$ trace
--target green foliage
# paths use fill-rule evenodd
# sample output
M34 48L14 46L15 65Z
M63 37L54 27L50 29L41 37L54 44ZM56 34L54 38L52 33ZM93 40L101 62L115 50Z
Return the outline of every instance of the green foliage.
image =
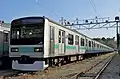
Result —
M115 37L111 38L107 38L104 37L100 38L94 38L92 39L102 43L115 49L117 48L117 44L115 40Z

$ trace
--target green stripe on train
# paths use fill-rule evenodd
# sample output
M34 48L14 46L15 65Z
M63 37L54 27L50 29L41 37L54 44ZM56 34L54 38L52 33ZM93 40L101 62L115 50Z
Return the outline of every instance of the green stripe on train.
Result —
M4 46L4 51L7 51L5 52L9 51L9 48L8 43L5 43Z
M59 44L55 44L54 47L55 48L59 48Z
M79 49L81 49L86 50L84 49L89 50L100 50L97 48L88 47L84 46L80 46ZM65 49L76 49L77 46L65 45ZM55 44L54 47L54 48L58 49L59 48L59 44Z
M76 46L73 46L65 45L65 48L68 49L76 49ZM54 47L54 48L58 49L59 48L59 44L55 44Z
M73 46L65 45L65 49L76 49L76 46Z
M8 52L9 51L9 47L8 44L4 44L4 48L3 50L3 45L0 45L0 52L4 52L2 51L6 52L4 51Z
M66 45L65 44L65 49L76 49L76 46ZM58 49L59 48L59 44L55 44L54 47L54 48ZM80 46L79 50L80 49L88 49L84 46Z

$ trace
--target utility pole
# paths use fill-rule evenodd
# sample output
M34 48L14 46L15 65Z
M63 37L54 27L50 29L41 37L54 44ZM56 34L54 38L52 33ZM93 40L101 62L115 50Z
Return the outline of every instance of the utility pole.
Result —
M119 21L119 17L117 15L115 18L116 23L117 27L116 25L116 30L117 42L117 51L120 55L120 32Z

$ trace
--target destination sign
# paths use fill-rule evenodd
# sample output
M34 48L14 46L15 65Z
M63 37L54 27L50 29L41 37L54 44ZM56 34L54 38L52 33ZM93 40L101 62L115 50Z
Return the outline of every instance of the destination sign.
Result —
M43 19L25 19L21 20L21 23L24 24L30 24L39 23L43 23Z
M16 20L11 24L15 25L28 24L34 24L43 23L44 21L44 19L38 18L26 18L22 19Z

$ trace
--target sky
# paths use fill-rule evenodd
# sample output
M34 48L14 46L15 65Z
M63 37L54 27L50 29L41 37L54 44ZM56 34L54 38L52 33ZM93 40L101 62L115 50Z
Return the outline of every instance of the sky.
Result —
M74 20L75 18L79 18L80 20L84 19L88 19L95 18L95 16L97 16L101 18L104 17L110 17L112 21L117 14L119 17L120 13L120 0L1 0L0 5L1 9L0 14L0 19L5 21L6 22L11 22L13 19L25 16L45 16L55 21L59 22L60 18L63 17L68 20ZM112 37L116 36L116 32L115 28L113 29L107 29L89 30L80 30L80 32L85 34L86 35L90 37ZM93 9L92 4L93 3L94 3L96 11ZM92 3L90 2L92 1Z

